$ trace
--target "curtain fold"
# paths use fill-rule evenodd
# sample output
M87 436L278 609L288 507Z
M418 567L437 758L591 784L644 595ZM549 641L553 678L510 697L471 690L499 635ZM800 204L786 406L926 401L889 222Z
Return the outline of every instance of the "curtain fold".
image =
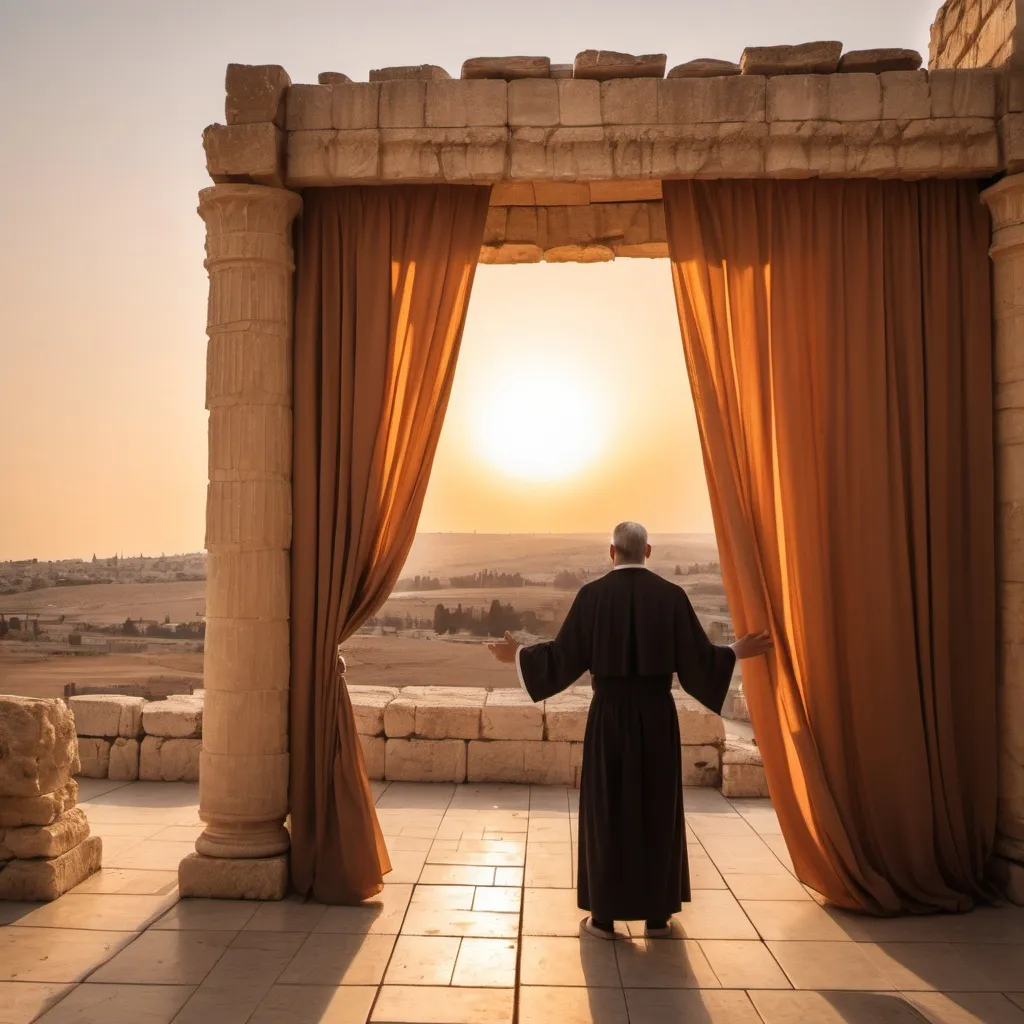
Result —
M293 502L290 729L291 872L294 889L326 903L353 904L379 893L390 863L374 809L338 647L384 602L394 586L413 540L450 391L489 201L490 187L430 185L306 189L297 245L294 369Z
M963 910L992 897L984 876L994 841L996 806L996 659L991 307L988 258L989 222L974 182L769 181L664 182L664 202L676 297L728 596L738 632L769 626L777 638L774 655L744 665L744 685L774 804L799 877L837 905L876 914Z

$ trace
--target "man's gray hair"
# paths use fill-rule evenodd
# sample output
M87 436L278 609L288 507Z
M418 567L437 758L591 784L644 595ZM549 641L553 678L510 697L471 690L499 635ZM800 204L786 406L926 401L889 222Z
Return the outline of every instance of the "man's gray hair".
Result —
M644 526L635 522L627 521L619 524L615 527L612 536L612 543L622 562L628 564L641 564L645 561L648 542L648 533Z

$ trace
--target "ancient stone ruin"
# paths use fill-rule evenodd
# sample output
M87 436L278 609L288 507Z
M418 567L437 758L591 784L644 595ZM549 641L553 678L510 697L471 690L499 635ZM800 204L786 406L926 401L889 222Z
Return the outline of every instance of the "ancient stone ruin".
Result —
M91 835L86 815L77 807L78 785L73 776L80 770L74 718L63 700L0 696L0 900L52 901L98 870L101 866L102 840Z

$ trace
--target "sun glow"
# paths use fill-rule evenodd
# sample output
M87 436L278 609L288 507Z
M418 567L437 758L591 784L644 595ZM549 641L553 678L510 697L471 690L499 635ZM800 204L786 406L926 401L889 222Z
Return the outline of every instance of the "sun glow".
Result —
M600 402L581 374L542 363L529 368L517 368L511 372L497 368L487 386L479 388L471 420L473 437L478 456L503 474L521 480L556 481L580 474L592 464L605 445L605 432L599 412Z

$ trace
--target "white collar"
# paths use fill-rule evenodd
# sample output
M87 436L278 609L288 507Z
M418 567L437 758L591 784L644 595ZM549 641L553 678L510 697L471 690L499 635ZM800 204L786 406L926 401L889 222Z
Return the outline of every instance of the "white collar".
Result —
M624 564L615 564L612 568L613 570L628 569L645 569L647 568L646 564L636 563L626 563Z

